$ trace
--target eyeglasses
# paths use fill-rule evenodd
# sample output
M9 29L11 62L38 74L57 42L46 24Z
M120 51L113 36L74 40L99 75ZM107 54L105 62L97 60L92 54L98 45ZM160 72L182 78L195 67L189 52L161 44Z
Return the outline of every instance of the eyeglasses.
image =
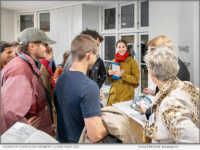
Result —
M150 52L156 49L156 47L148 47L148 51L150 51Z
M36 41L33 43L38 44L42 44L46 47L48 47L48 44L41 41Z
M48 47L48 44L46 43L42 43L47 47Z
M49 47L50 46L46 43L41 42L41 45L42 43L45 47Z

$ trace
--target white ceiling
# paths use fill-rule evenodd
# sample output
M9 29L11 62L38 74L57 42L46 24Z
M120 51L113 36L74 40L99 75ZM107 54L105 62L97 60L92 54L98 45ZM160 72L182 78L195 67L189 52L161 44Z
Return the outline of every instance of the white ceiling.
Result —
M36 11L40 10L51 9L61 7L72 5L74 5L82 3L86 3L94 5L101 5L116 4L117 2L117 0L115 1L100 1L96 0L90 1L68 1L60 0L55 1L51 0L35 1L23 1L19 0L19 1L4 0L2 1L1 2L1 8L10 9L10 10L19 11Z
M8 1L1 1L1 7L7 9L18 11L27 11L38 10L51 8L63 6L68 5L72 5L78 2L72 1L27 1L29 0L25 1L10 1L6 0Z

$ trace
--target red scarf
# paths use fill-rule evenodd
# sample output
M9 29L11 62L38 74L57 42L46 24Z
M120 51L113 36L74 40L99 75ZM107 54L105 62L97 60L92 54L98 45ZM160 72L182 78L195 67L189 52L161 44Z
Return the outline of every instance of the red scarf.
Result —
M121 63L119 62L125 61L128 56L129 56L129 52L127 50L126 53L124 55L120 55L118 52L115 56L115 61L113 62Z
M49 66L49 62L48 61L44 59L40 59L40 63L43 64L49 73L51 78L51 84L54 89L55 85L55 81L53 77L53 73L51 67Z

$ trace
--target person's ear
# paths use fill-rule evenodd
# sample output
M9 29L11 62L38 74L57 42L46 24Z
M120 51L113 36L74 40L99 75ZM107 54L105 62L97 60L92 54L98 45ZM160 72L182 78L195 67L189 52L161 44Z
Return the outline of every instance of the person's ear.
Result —
M149 68L150 78L151 76L152 81L154 81L154 83L157 79L152 70L152 68Z
M35 44L31 42L30 44L29 42L29 49L33 49L35 46Z
M89 60L91 56L90 57L90 52L89 52L87 53L86 54L86 59Z

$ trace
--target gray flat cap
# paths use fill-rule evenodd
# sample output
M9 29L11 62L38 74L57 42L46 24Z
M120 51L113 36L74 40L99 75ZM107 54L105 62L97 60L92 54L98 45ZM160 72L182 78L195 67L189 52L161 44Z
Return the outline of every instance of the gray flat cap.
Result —
M41 41L41 42L49 44L49 45L53 44L57 43L56 42L52 40L47 36L45 32L39 29L35 28L28 28L26 29L22 32L21 33L19 37L18 36L18 41L24 43L32 42Z

